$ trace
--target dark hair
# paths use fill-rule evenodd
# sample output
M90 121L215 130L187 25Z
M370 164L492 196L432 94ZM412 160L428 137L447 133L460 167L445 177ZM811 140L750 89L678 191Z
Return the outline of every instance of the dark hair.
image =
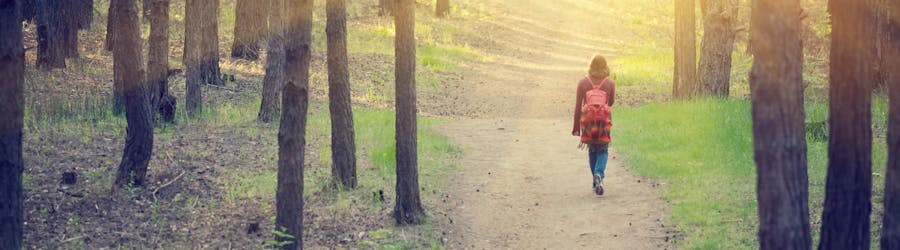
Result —
M610 76L610 70L607 63L606 58L598 54L594 56L589 67L589 75L592 77L601 79L606 78Z

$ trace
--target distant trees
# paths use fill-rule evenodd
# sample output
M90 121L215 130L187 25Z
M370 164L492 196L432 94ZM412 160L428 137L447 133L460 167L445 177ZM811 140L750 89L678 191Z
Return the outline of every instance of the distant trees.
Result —
M150 5L149 16L151 29L148 43L149 45L147 73L147 81L153 91L151 98L151 106L159 113L161 121L168 122L174 122L175 110L175 98L169 94L168 85L168 49L169 44L168 37L169 15L168 11L170 3L169 0L143 0L146 1L151 1Z
M204 1L200 0L186 0L185 7L185 19L184 23L185 27L184 58L186 81L186 97L185 106L188 116L195 117L202 113L202 85L204 82L202 62L202 38L201 31L203 27L202 22L203 15L202 14Z
M203 0L200 6L201 27L200 31L201 41L200 45L201 51L201 59L202 81L207 84L214 85L224 85L224 81L221 77L221 73L219 63L218 17L219 0Z
M284 66L285 62L284 39L284 13L285 7L284 0L270 0L268 8L268 37L267 54L260 109L257 120L261 122L267 123L278 114L279 106L279 98L284 79Z
M450 14L450 0L437 0L436 3L435 9L435 13L437 17L441 18L445 17Z
M332 174L335 181L348 188L357 188L355 134L354 129L348 65L346 27L346 0L327 0L326 7L327 22L326 26L327 40L327 54L329 93L329 104L332 130L331 134L332 144Z
M24 83L25 57L23 43L23 34L19 9L21 5L21 0L0 0L0 202L0 249L23 249L23 210L24 196L22 178L24 167L22 141L23 137L24 91Z
M396 35L395 39L396 119L396 187L397 197L394 212L394 217L399 224L422 224L425 219L424 209L420 200L418 177L417 152L416 68L415 17L415 0L396 0L394 10Z
M66 24L63 18L63 0L36 0L35 8L37 27L37 38L38 42L36 66L40 69L47 70L57 68L66 68L66 55L65 38Z
M117 172L115 183L119 186L123 186L131 184L138 186L144 185L148 166L152 152L153 142L153 131L150 107L149 90L144 78L144 73L142 68L140 30L136 0L113 0L111 4L115 4L118 11L115 22L117 35L113 46L114 70L120 72L124 83L127 127L127 136L123 156Z
M394 9L394 2L397 0L378 0L379 2L379 14L383 16L388 15L393 15Z
M751 23L751 34L752 52L755 58L750 77L751 82L755 161L757 166L757 189L759 220L759 240L762 249L809 249L811 243L808 202L808 186L803 85L803 54L801 38L799 32L801 22L799 14L801 9L799 0L753 0Z
M735 22L737 17L739 0L701 0L701 7L703 14L703 19L704 33L701 44L701 53L699 61L699 73L700 83L703 93L719 97L727 97L729 93L732 59L732 55L736 32Z
M674 51L675 62L673 94L674 98L679 99L687 99L697 94L698 87L696 65L696 48L695 7L695 0L675 0L675 53Z
M305 159L306 130L309 98L309 74L311 55L312 18L313 0L295 0L287 2L286 36L285 49L285 85L283 89L283 110L278 137L279 145L278 176L276 196L276 229L294 238L278 236L276 240L280 242L292 241L285 249L302 249L303 217L303 171Z
M883 226L881 244L882 249L900 249L900 79L900 75L894 70L885 70L885 79L889 88L890 106L888 125L887 145L888 159L885 182ZM885 65L887 69L900 69L900 22L893 20L886 23L883 34L887 35L884 50ZM893 16L900 14L900 1L887 1L883 7Z
M870 5L871 0L829 0L829 7L832 18L832 39L830 73L829 138L829 156L823 216L820 249L868 249L870 241L870 224L872 181L872 168L871 92L875 74L874 67L871 66L875 51L874 12Z
M267 6L266 1L242 0L237 0L235 11L236 13L234 28L234 40L231 53L231 56L235 58L241 58L249 60L257 60L259 57L259 44L263 37L266 29L266 14Z

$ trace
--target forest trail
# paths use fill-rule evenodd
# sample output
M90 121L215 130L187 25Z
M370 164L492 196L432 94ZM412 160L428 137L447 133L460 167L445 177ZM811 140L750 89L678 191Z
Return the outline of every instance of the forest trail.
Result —
M450 206L447 218L434 218L442 224L450 223L451 232L446 247L453 249L653 249L674 248L673 230L663 224L667 207L658 197L656 185L632 175L613 151L607 170L606 194L600 198L592 192L586 152L577 149L577 139L570 135L574 93L577 79L585 74L589 58L597 52L615 58L611 43L602 39L617 31L601 27L617 20L598 20L593 16L605 14L590 10L571 8L574 1L514 0L486 0L487 9L500 10L473 32L491 31L489 35L475 41L472 45L494 56L494 60L475 65L463 83L465 96L460 97L463 105L484 108L473 118L455 119L441 129L466 150L459 163L461 169L443 200Z

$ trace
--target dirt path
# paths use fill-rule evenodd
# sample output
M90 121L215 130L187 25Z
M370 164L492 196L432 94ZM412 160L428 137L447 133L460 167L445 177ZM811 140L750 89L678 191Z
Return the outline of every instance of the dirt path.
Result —
M473 249L624 249L675 248L662 221L667 210L651 184L632 175L614 153L610 156L606 184L606 196L598 197L592 193L586 152L576 149L577 140L570 135L575 81L584 74L587 62L591 55L598 53L615 56L603 38L606 31L584 32L602 25L590 17L595 13L570 7L571 3L579 1L509 0L489 0L485 2L491 10L502 10L477 30L491 30L491 36L475 42L475 46L495 56L496 60L477 65L466 79L462 105L485 107L475 116L483 118L460 119L445 126L445 131L458 144L464 147L466 152L460 163L462 169L445 200L451 204L448 220L452 220L449 247Z

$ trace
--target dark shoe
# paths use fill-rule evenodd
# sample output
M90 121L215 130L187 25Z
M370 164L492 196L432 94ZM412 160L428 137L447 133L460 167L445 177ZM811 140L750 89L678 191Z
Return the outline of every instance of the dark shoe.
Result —
M597 195L603 195L604 192L602 184L602 179L604 179L600 176L595 174L594 177L594 190Z

